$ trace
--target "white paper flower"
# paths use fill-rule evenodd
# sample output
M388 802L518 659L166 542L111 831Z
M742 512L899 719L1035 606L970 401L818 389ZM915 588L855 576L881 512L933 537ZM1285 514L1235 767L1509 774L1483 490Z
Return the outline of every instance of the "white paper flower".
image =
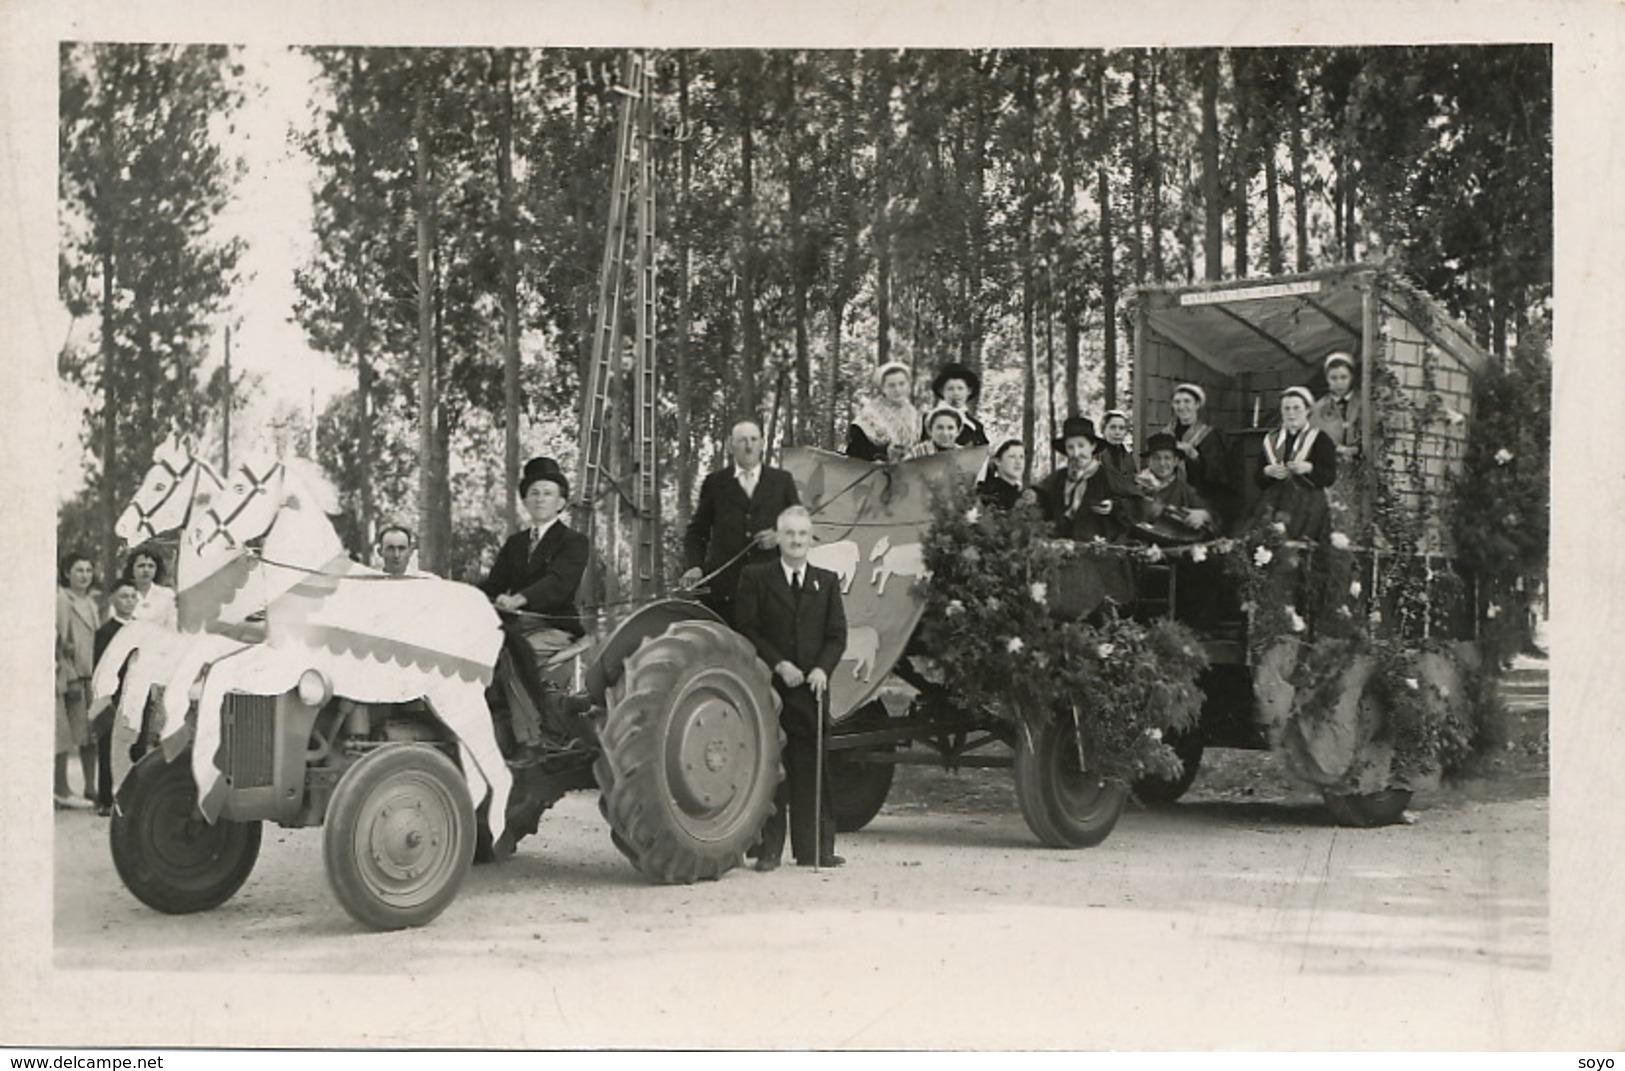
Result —
M1342 532L1333 532L1330 537L1330 543L1333 548L1342 551L1350 550L1351 542L1348 536Z
M1466 419L1466 415L1459 411L1449 407L1445 407L1443 411L1445 418L1451 426L1459 426L1465 423Z
M1414 677L1404 678L1404 683L1407 688L1414 691L1419 690L1420 686L1420 683L1418 679Z
M1271 524L1271 530L1277 533L1285 534L1286 530L1286 526L1283 522L1277 521Z
M1047 583L1040 581L1038 582L1033 582L1030 587L1030 595L1033 601L1041 605L1045 605L1047 601Z
M1287 607L1286 610L1292 631L1297 632L1301 632L1305 630L1306 626L1306 622L1298 613L1294 607Z
M981 514L978 506L972 506L964 513L964 518L967 523L975 524L979 521Z
M1498 604L1490 603L1486 610L1486 614L1487 618L1492 620L1497 618L1501 612Z
M1260 546L1255 551L1253 558L1255 566L1262 567L1268 564L1273 558L1273 553L1268 547Z
M1351 582L1349 586L1349 593L1351 597L1359 598L1363 591L1363 586L1360 580L1356 579Z
M1158 728L1153 727L1146 730L1145 735L1155 742L1160 742L1163 738L1162 731Z
M1250 614L1255 609L1255 605L1251 600L1242 602L1239 608L1243 613Z
M1372 610L1368 616L1368 620L1373 626L1381 624L1383 619L1380 611Z
M1153 544L1147 548L1144 554L1145 560L1149 562L1159 562L1165 559L1165 554L1159 546Z
M1190 557L1193 562L1198 563L1205 561L1208 555L1206 546L1201 544L1196 544L1190 550Z
M1509 450L1503 447L1499 449L1494 456L1495 464L1504 466L1514 459L1514 454Z
M1015 654L1020 652L1025 646L1024 641L1019 637L1011 637L1006 642L1006 649L1008 653Z
M1337 611L1339 616L1345 619L1349 619L1352 618L1352 611L1347 604L1338 606Z
M1102 643L1097 646L1096 653L1099 658L1104 660L1110 657L1115 650L1115 645L1108 643Z
M956 616L963 613L965 609L963 602L958 599L953 599L947 605L945 609L947 616Z

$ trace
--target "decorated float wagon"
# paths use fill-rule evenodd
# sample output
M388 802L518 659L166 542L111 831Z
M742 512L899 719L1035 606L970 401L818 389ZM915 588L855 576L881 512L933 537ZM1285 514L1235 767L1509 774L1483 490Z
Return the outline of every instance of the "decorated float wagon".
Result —
M1230 526L1216 537L1171 536L1166 527L1142 526L1137 544L1056 545L1021 519L987 516L963 498L939 509L926 557L936 573L920 597L931 604L911 655L897 664L910 701L865 705L838 726L829 743L843 826L860 829L884 803L894 764L1015 765L1021 808L1042 841L1057 845L1090 843L1111 827L1127 781L1147 802L1172 802L1193 783L1205 747L1274 748L1301 781L1319 788L1335 818L1348 825L1375 825L1399 820L1415 789L1472 748L1474 729L1493 697L1473 643L1487 610L1470 577L1456 568L1448 521L1451 482L1460 472L1472 420L1473 381L1487 361L1467 331L1406 282L1378 268L1357 266L1304 275L1204 287L1141 290L1134 305L1133 426L1138 443L1171 422L1169 398L1177 384L1196 383L1207 396L1202 416L1229 439ZM1340 350L1355 364L1359 457L1346 459L1333 494L1331 539L1315 545L1286 537L1283 526L1258 515L1255 473L1284 387L1303 385L1323 394L1322 362ZM1043 739L1058 733L1083 741L1069 770L1058 769ZM1200 647L1199 693L1192 711L1187 654L1193 641ZM1057 633L1057 596L1087 622ZM1065 664L1079 646L1099 656L1081 670ZM1139 689L1124 680L1123 660L1138 656ZM1107 781L1078 774L1086 765L1105 770Z

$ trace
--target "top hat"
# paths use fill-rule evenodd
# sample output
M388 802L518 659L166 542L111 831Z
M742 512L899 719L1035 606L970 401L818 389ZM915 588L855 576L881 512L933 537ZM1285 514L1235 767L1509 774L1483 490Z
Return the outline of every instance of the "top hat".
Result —
M1070 438L1082 436L1097 445L1101 441L1096 433L1093 422L1088 418L1081 415L1074 415L1066 418L1062 425L1061 434L1052 440L1053 449L1058 453L1065 453L1065 441Z
M561 494L566 500L569 496L569 486L568 479L555 459L545 456L538 456L530 459L524 466L519 485L521 497L525 495L533 484L542 480L548 480L555 483L560 489Z
M971 401L978 399L980 394L980 377L973 371L960 363L950 363L942 368L933 379L931 386L933 395L938 398L943 397L943 390L948 380L959 379L967 384Z

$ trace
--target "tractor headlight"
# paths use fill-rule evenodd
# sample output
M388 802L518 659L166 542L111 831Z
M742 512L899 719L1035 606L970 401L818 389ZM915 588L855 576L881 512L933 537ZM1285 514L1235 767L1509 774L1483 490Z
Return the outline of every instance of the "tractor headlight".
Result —
M307 669L298 680L297 695L301 702L308 706L315 707L323 706L332 695L330 681L317 669Z

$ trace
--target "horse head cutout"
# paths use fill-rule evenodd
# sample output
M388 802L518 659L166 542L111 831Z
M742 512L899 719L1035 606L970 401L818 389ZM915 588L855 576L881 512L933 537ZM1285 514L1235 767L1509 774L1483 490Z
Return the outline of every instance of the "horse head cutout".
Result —
M185 526L199 493L211 493L221 485L220 477L206 462L192 454L184 443L172 437L155 448L152 464L115 525L115 534L127 544L133 544Z

